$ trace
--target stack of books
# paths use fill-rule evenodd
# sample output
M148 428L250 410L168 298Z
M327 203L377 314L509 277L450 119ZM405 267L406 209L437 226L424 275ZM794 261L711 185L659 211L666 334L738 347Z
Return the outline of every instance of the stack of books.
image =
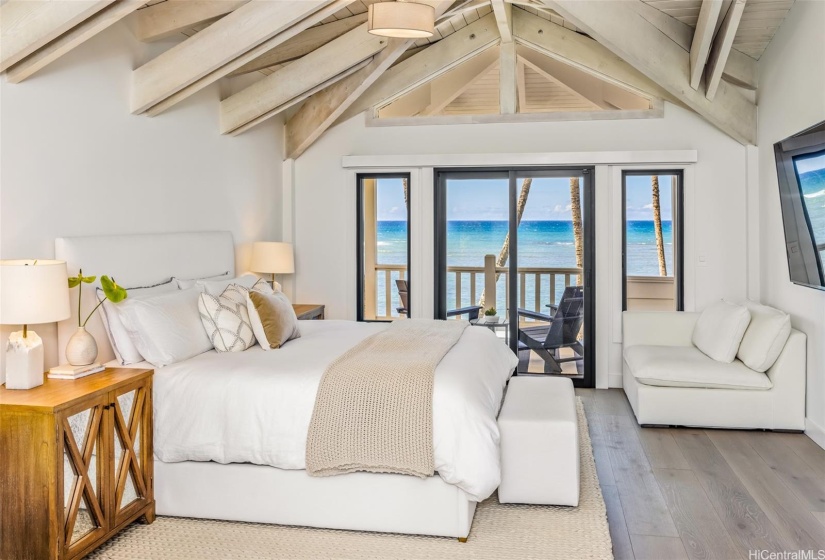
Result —
M100 362L87 365L79 366L75 366L68 364L64 364L59 366L53 367L49 370L48 377L54 379L64 379L73 380L102 371L106 368Z

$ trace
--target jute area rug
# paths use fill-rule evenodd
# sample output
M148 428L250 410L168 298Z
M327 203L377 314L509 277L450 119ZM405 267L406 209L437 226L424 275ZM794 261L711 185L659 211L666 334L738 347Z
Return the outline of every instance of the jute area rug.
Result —
M92 554L89 558L118 560L189 559L195 560L230 559L427 559L520 560L525 559L560 560L613 559L604 501L598 481L586 419L580 399L577 404L581 447L581 499L578 507L541 506L500 504L495 494L478 506L468 541L464 543L448 538L333 530L183 518L160 517L151 525L133 524Z

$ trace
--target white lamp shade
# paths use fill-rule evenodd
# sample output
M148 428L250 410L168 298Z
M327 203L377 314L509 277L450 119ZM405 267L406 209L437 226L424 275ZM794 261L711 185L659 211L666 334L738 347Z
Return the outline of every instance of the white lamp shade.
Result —
M368 31L373 34L387 37L410 38L427 38L433 36L434 30L435 11L432 6L413 2L396 2L371 3L368 8Z
M288 274L294 273L294 256L292 244L280 242L254 242L252 249L251 271L265 273Z
M70 309L67 267L65 261L47 260L1 260L0 265L0 323L10 325L50 323L67 319L71 314Z

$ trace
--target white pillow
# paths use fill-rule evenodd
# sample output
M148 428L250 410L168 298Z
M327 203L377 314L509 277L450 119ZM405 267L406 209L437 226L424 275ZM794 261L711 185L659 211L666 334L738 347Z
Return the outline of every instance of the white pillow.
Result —
M750 312L743 306L721 300L704 308L695 326L692 336L692 343L702 352L713 359L725 363L731 363L735 358L746 329L750 321Z
M178 289L189 289L195 286L198 282L205 281L215 281L224 278L229 279L229 273L228 271L221 274L214 275L212 276L194 279L180 279L175 277L171 278L176 285Z
M143 358L131 339L118 314L118 305L107 300L104 301L105 295L101 288L97 288L96 293L98 301L103 301L101 308L101 318L108 337L118 362L122 365L127 365L142 362ZM143 299L161 294L175 291L176 287L171 278L165 282L151 286L143 287L127 288L127 300Z
M219 280L199 280L196 284L196 288L203 292L211 295L218 296L230 285L235 284L249 289L259 281L264 281L256 275L251 273L246 273L238 277Z
M271 349L271 343L267 338L266 333L258 312L247 291L246 300L247 308L255 338L263 350L267 351ZM281 290L272 290L268 284L266 284L267 289L258 289L257 284L255 290L270 295L277 293L289 303L288 297ZM297 315L296 320L297 323Z
M212 345L203 328L198 310L198 300L200 293L196 288L186 290L179 290L144 299L127 299L117 305L119 315L134 344L144 359L159 368L190 358L212 349Z
M778 358L790 335L791 329L791 321L789 315L777 309L747 301L744 304L750 312L751 320L739 347L737 357L747 366L754 371L763 372L767 371Z
M244 351L254 345L256 341L246 304L248 289L234 284L227 287L219 297L206 293L201 293L198 302L198 307L202 323L211 342L218 352L239 352Z

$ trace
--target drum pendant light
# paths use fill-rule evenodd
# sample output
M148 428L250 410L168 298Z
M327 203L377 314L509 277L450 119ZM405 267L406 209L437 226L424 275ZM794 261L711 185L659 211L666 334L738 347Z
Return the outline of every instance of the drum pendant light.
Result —
M368 31L372 34L381 36L411 39L430 38L434 33L435 10L432 6L409 1L395 1L391 2L379 2L368 5Z

